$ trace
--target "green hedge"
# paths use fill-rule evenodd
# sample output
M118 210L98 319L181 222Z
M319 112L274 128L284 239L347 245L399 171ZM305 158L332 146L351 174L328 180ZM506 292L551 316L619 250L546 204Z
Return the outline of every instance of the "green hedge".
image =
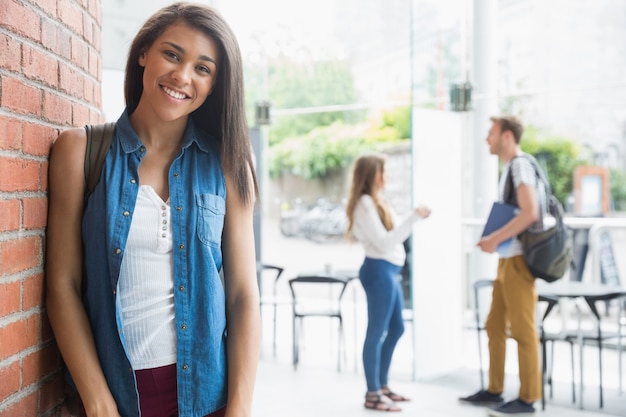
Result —
M350 125L337 120L332 125L315 128L306 134L285 139L269 147L269 172L271 177L277 177L284 173L289 173L309 179L324 177L331 170L349 167L356 156L369 151L380 151L384 149L409 140L410 134L410 113L408 108L403 107L385 113L380 121ZM568 197L573 194L574 170L578 165L590 165L590 161L582 157L581 148L573 140L563 137L542 135L535 127L528 126L520 143L522 150L535 156L546 171L554 195L565 207ZM617 211L626 211L626 173L611 169L610 174L610 184L613 209Z
M581 149L573 140L561 137L540 137L540 133L532 126L526 129L521 141L521 147L523 151L535 156L546 172L554 195L565 207L567 199L573 191L574 173L575 168L580 165L588 165L590 162L581 157Z
M408 107L403 107L383 114L381 121L373 121L351 125L345 124L341 121L337 121L330 125L316 128L304 135L286 138L279 142L271 145L269 149L269 172L271 177L277 177L284 173L289 173L309 179L323 177L331 170L348 167L357 156L367 151L379 151L387 147L409 140L410 132L410 112Z

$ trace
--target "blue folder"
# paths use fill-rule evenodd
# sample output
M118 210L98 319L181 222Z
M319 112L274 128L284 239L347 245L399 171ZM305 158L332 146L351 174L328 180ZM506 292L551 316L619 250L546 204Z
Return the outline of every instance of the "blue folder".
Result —
M481 236L485 236L504 226L506 224L517 215L519 209L515 206L499 202L494 202ZM510 249L513 239L511 238L500 243L495 251L501 255L507 255Z

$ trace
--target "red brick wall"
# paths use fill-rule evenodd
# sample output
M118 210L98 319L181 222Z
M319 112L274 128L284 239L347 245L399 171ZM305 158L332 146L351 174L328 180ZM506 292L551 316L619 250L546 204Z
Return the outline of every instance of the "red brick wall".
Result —
M69 416L67 394L60 358L45 311L43 291L43 274L47 197L47 160L50 146L60 131L69 127L102 121L101 102L101 0L0 0L0 417Z

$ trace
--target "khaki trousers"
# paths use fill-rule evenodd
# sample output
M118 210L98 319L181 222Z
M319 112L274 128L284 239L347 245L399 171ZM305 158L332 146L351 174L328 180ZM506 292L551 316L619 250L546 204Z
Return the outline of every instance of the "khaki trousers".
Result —
M499 260L496 280L494 282L491 307L485 325L489 341L488 345L490 357L488 392L501 394L504 390L505 362L507 338L509 334L517 343L520 386L518 398L529 403L541 399L541 373L539 359L539 342L535 319L537 300L537 295L535 287L535 279L528 269L522 255Z

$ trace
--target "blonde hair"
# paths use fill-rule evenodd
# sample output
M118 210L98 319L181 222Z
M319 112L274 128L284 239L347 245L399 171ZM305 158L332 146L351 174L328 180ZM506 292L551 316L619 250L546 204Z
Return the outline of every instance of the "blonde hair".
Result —
M378 190L375 186L375 179L378 172L383 173L386 159L384 155L380 154L370 154L361 156L354 162L352 174L352 179L346 211L348 222L347 234L350 235L353 227L353 216L355 207L361 196L367 194L372 198L376 206L378 213L383 224L387 230L392 230L393 224L390 211L387 205L378 195Z

